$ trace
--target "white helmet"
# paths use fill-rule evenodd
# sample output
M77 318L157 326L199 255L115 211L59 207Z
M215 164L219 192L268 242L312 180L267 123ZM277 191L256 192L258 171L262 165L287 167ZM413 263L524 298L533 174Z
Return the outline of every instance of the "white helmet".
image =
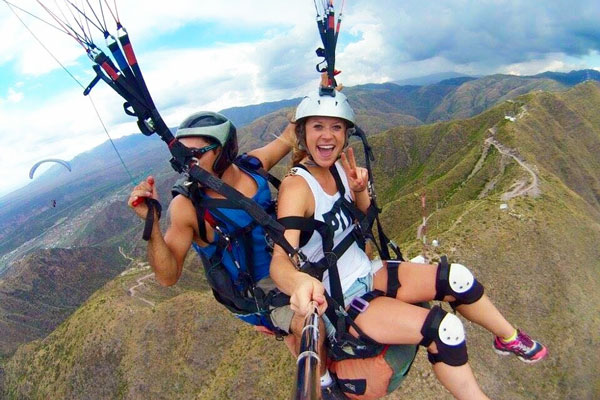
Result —
M301 119L313 116L319 116L336 117L345 120L348 124L348 128L354 127L355 123L355 115L350 105L346 96L340 92L333 90L334 96L328 94L320 95L319 89L303 98L296 110L295 119L297 121Z

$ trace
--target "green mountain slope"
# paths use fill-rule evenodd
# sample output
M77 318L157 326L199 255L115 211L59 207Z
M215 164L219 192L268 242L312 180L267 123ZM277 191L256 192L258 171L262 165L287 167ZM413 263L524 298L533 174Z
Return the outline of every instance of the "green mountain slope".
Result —
M491 350L491 336L479 328L467 323L471 363L484 388L495 399L533 399L596 398L600 393L598 382L600 355L593 350L600 341L600 321L595 310L600 307L600 295L596 289L600 283L600 209L598 205L598 156L594 151L600 143L600 126L596 111L600 105L600 87L595 83L587 83L563 93L535 93L501 105L472 119L415 128L394 129L372 139L381 157L377 165L378 185L384 205L384 223L410 256L422 251L422 245L415 239L418 226L422 221L420 195L426 193L428 205L427 237L438 240L441 246L425 249L434 259L444 254L473 268L491 297L511 321L548 345L551 358L533 368L516 360L498 358ZM516 115L515 123L504 118L508 115ZM499 209L501 204L509 206L506 210Z
M549 346L550 359L531 367L515 359L498 357L491 348L492 336L474 325L466 324L472 366L484 390L495 399L534 399L595 398L600 396L599 373L600 354L595 351L600 341L600 296L596 289L600 281L600 186L598 182L600 135L600 87L591 81L564 92L535 92L504 102L473 118L422 126L393 128L370 139L376 155L375 173L384 226L409 257L421 252L422 244L414 236L421 221L420 194L427 194L427 238L439 240L440 247L425 249L434 260L444 253L474 269L490 296L511 321ZM171 289L157 286L145 268L136 268L108 283L44 340L21 346L13 358L5 362L5 398L63 398L179 398L183 399L258 398L288 398L294 363L282 344L258 334L236 320L212 300L197 266L188 266L183 281ZM434 379L422 351L406 382L391 398L437 399L450 397ZM122 212L114 204L98 227L87 224L90 239L107 228L119 232L119 225L129 227L119 240L130 240L130 248L143 249L138 240L140 225L112 224ZM286 124L286 113L282 111L247 126L248 147L256 137L267 139L271 129Z
M112 281L94 295L53 333L43 340L33 342L20 348L6 368L5 396L17 399L45 399L49 398L80 399L126 399L261 398L284 398L289 394L290 378L293 362L283 344L256 332L235 318L215 302L204 283L199 265L187 265L182 279L176 286L169 288L160 287L148 273L148 268L134 269Z
M0 355L11 354L21 344L36 339L44 337L51 332L94 292L108 280L112 279L124 269L128 262L113 249L97 247L79 247L75 249L56 249L38 250L20 260L0 283L0 325L3 334L0 338ZM85 280L80 279L85 275Z
M466 82L442 100L430 113L424 121L431 122L454 119L467 118L478 114L498 103L535 90L554 91L564 90L566 86L554 80L548 79L525 77L519 77L507 75L494 75Z

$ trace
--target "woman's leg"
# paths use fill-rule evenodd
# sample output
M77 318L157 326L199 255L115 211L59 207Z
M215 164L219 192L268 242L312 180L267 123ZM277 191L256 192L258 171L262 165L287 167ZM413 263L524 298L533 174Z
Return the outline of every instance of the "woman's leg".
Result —
M470 304L464 304L456 307L456 310L462 315L469 320L476 323L501 338L508 338L514 334L515 329L502 315L493 304L487 295L484 294L477 302Z
M454 303L455 309L467 319L480 325L495 335L494 346L495 350L498 354L505 355L515 354L522 362L533 363L541 360L547 356L547 348L542 344L534 340L522 331L517 331L503 316L483 292L483 287L475 280L470 271L460 264L438 266L406 262L401 262L398 271L398 279L401 285L396 297L400 300L410 303L440 299ZM387 287L388 268L382 268L375 274L374 283L375 288L386 291Z
M449 366L440 362L433 365L433 369L437 378L452 395L458 399L489 399L481 390L476 381L469 364L458 367Z
M401 285L396 296L398 299L408 303L415 303L433 300L436 296L436 281L438 265L432 265L406 262L402 262L398 269L398 278ZM503 338L508 338L515 332L515 328L507 321L497 309L485 294L480 299L471 304L462 304L456 308L467 319L480 325L497 336ZM374 288L385 291L387 287L387 269L384 265L374 276ZM452 295L446 295L442 300L451 302L456 300Z
M358 315L355 321L365 334L380 343L395 344L419 344L425 339L421 331L433 330L437 336L444 328L444 321L450 324L460 324L455 316L443 313L447 317L442 318L441 328L437 326L428 326L433 319L428 317L433 311L394 299L386 297L379 297L371 301L366 311ZM428 346L428 352L445 358L448 362L462 358L457 364L462 365L452 366L443 361L434 362L433 369L438 379L452 394L456 399L488 399L477 383L470 367L466 360L466 350L463 331L463 341L457 346L445 346L443 338L436 337ZM462 326L453 325L453 329L462 331ZM465 354L461 357L456 356L456 349L459 349L458 353ZM352 328L350 333L357 334ZM443 348L438 348L439 344Z

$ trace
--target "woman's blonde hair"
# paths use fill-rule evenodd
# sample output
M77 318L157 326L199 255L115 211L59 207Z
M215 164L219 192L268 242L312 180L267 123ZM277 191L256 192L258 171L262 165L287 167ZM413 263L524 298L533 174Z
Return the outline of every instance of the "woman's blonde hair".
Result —
M295 127L296 139L293 147L291 161L292 166L296 165L306 157L307 157L308 153L305 147L301 138L305 138L305 127L306 119L294 122L296 123Z

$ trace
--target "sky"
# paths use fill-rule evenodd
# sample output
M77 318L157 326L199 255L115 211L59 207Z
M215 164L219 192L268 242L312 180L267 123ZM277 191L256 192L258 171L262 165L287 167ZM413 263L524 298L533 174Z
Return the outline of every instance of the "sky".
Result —
M336 53L336 69L343 70L337 81L347 86L393 81L449 71L475 76L497 73L531 75L550 70L564 72L587 68L600 69L600 1L596 0L417 0L345 0L342 23ZM199 110L216 110L302 96L316 87L319 77L314 66L321 60L314 53L320 42L315 19L315 0L108 0L128 32L152 96L167 125L175 126L188 115ZM0 172L0 197L29 183L28 171L34 163L45 158L69 159L108 140L103 124L112 138L138 133L135 119L124 114L121 98L101 81L86 99L81 91L94 77L92 63L74 39L30 15L15 9L26 28L4 2L0 0ZM57 23L35 0L11 0L14 4L47 22ZM65 2L41 0L59 16L69 17L68 8L56 9ZM113 31L114 22L108 10L104 9L106 22ZM99 1L89 0L98 12ZM100 36L95 34L97 44L104 44ZM84 0L71 0L76 4L83 4ZM334 3L339 12L341 0ZM53 57L66 67L68 74Z

